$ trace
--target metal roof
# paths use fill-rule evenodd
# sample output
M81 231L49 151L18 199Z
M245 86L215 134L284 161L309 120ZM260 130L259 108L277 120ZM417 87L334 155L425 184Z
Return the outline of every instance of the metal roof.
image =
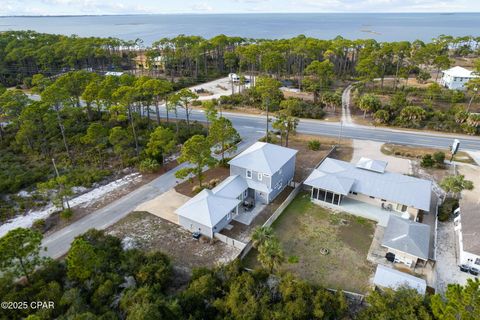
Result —
M310 176L305 180L304 184L331 191L337 193L337 194L348 195L355 181L354 179L347 177L338 176L334 174L328 174L318 170L314 170Z
M461 228L463 243L463 250L476 255L480 255L480 198L477 196L470 192L467 191L462 193L462 198L460 201L460 206Z
M456 66L449 69L443 71L443 73L453 77L473 78L478 76L473 74L473 72L469 70L459 66Z
M287 162L293 157L295 156L298 151L293 149L288 148L268 143L261 142L257 142L251 146L231 160L230 160L228 164L258 172L272 175L278 171Z
M262 183L247 178L246 180L246 184L247 182L249 188L252 189L265 193L269 194L271 191L271 189L266 185Z
M383 287L390 288L395 290L401 287L405 286L417 290L417 292L421 294L425 294L427 285L425 280L402 272L382 265L377 265L376 272L374 278L374 284L378 286Z
M237 199L224 197L214 194L211 190L205 189L192 198L179 208L175 212L179 215L202 224L211 228L212 228L219 222L242 201Z
M358 168L351 163L330 158L326 158L317 169L312 172L305 182L305 184L314 187L320 188L334 192L341 193L337 183L332 183L331 175L337 176L337 182L341 179L354 179L354 182L350 191L355 192L409 206L426 211L430 211L431 193L432 184L431 181L400 174L389 172L385 172L381 173ZM345 186L346 180L343 181Z
M362 169L368 170L380 173L384 173L386 167L388 163L385 161L377 160L373 160L365 157L361 157L359 161L357 162L356 167Z
M244 178L243 178L238 175L234 175L227 178L214 188L213 187L212 192L216 195L221 196L229 198L235 198L239 195L243 193L248 187L247 183Z
M384 233L384 236L382 246L398 250L402 252L407 253L425 260L429 259L430 231L430 226L425 224L419 223L391 215Z

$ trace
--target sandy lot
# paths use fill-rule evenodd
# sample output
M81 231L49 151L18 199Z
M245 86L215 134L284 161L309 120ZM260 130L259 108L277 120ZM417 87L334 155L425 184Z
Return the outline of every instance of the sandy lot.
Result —
M178 224L178 216L174 211L188 201L191 198L179 193L174 189L172 189L149 201L144 203L143 203L136 208L135 211L145 211L176 224Z
M410 160L386 155L381 152L381 147L384 143L379 142L360 140L354 140L353 143L354 150L353 155L351 162L356 163L362 157L366 157L375 160L382 160L388 162L387 170L393 172L405 174L411 174L411 167Z
M128 239L128 241L143 250L148 251L160 251L165 253L171 257L175 265L188 270L200 267L212 267L232 260L238 255L239 250L218 241L213 242L193 239L190 232L175 224L147 212L132 212L126 217L107 229L106 232L123 240Z

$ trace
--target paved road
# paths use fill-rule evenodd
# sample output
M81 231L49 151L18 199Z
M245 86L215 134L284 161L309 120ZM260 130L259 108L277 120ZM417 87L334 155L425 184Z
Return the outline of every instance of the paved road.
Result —
M302 119L297 128L297 132L314 135L321 135L346 138L384 142L416 146L447 148L452 144L454 138L458 138L461 142L461 149L477 151L480 150L480 137L469 137L464 135L460 135L401 130L370 127L358 125L344 125L340 123L333 123L315 120L310 120ZM240 133L249 131L264 132L265 128L265 116L259 115L250 115L235 113L223 112L223 116L230 119ZM205 121L204 113L200 110L194 110L191 114L191 120ZM179 110L179 117L183 117L183 111Z

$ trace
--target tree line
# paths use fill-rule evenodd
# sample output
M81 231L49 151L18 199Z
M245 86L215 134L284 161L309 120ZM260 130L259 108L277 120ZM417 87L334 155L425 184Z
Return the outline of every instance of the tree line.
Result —
M177 150L177 146L197 134L208 134L203 125L189 120L183 121L178 118L179 108L189 114L192 100L199 97L188 90L174 92L170 80L136 77L126 74L119 76L103 76L84 70L66 73L53 80L38 73L32 77L31 90L36 96L28 96L22 91L17 89L0 91L0 145L0 194L9 195L0 199L2 220L20 212L24 212L36 205L43 205L47 197L63 208L66 199L72 195L72 186L90 187L94 183L113 175L123 168L136 166L145 171L156 171L163 163L165 158ZM22 189L42 191L26 197L20 197L14 193ZM168 98L165 120L161 115L160 107Z
M0 309L0 318L37 320L44 319L248 319L394 319L418 320L477 319L480 312L480 281L469 279L465 286L455 284L449 285L444 296L437 294L424 296L409 288L377 290L370 292L363 305L352 304L341 291L333 292L321 287L313 286L291 274L276 271L274 262L254 271L246 271L239 260L213 268L195 268L186 284L175 281L176 271L169 257L159 251L145 252L135 248L125 249L120 239L93 229L75 239L64 260L52 260L40 257L42 235L37 232L20 228L11 231L0 239L0 295L3 301L25 301L29 306L32 301L52 301L55 308ZM275 240L266 232L259 232L255 240L261 252L275 252Z
M9 86L25 83L29 84L32 76L39 73L48 77L55 76L73 70L89 69L104 70L131 68L133 64L131 59L136 55L133 51L138 42L133 41L125 41L115 38L79 37L74 35L70 36L40 33L32 31L6 31L0 33L0 85Z

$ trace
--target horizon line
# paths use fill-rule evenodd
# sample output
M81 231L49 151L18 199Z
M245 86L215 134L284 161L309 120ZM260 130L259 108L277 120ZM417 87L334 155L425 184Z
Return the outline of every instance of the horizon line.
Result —
M441 14L445 15L456 14L479 14L480 11L473 12L457 11L433 11L431 12L423 11L360 11L356 12L330 11L325 11L321 12L183 12L161 13L128 13L82 14L48 14L40 15L42 14L28 15L27 14L21 15L0 15L0 18L31 18L54 17L91 17L114 16L141 16L164 15L249 15L272 14L286 15L299 14Z

